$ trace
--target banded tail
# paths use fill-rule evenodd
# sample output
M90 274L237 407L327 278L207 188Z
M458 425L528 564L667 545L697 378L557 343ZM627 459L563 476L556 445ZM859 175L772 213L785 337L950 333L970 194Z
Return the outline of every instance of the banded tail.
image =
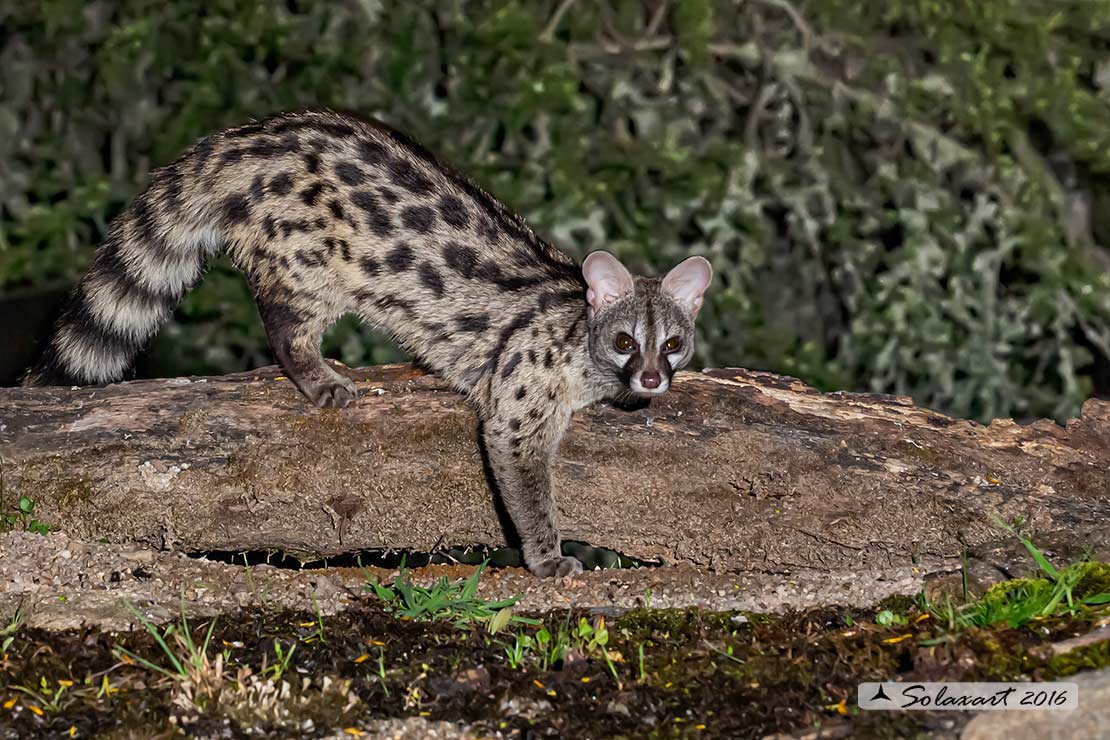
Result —
M112 222L106 240L97 250L92 266L73 291L38 362L26 374L21 383L26 386L63 385L97 385L120 381L146 343L154 336L189 289L201 277L209 257L224 243L223 225L200 198L182 196L181 170L188 155L178 162L155 172L150 187L132 201L126 210Z

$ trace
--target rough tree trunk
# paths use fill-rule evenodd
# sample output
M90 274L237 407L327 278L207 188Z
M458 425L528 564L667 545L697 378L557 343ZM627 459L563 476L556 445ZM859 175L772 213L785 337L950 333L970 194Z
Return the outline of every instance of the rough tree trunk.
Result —
M1022 518L1044 536L1056 533L1098 548L1110 545L1110 403L1091 401L1063 428L1045 420L1025 427L1001 420L987 427L918 408L905 398L818 392L790 378L731 369L679 374L672 391L645 410L628 412L602 406L577 415L562 447L555 474L564 536L645 558L685 561L723 571L771 571L801 567L830 569L849 558L875 566L960 557L961 549L1000 538L989 517ZM21 494L35 500L37 517L78 537L192 550L278 549L326 555L371 548L431 549L439 545L500 544L504 541L477 451L475 418L462 399L439 381L404 365L343 371L358 379L362 394L356 406L342 411L314 409L272 368L227 377L139 381L102 388L0 389L0 504L8 512Z

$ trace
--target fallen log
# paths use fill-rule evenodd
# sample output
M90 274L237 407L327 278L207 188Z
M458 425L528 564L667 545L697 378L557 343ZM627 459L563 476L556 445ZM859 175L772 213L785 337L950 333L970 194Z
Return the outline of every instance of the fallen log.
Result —
M1039 533L1100 549L1110 544L1110 403L1092 400L1063 427L1046 420L1023 426L1002 420L986 426L919 408L901 397L818 392L793 379L760 372L730 369L679 374L671 391L644 410L630 412L602 406L578 414L566 436L555 470L563 536L642 558L688 562L723 572L837 569L849 561L874 567L906 564L912 559L957 561L965 547L997 541L1001 534L990 518L1022 518ZM500 545L504 540L476 445L476 420L462 398L436 379L404 365L352 370L339 366L361 388L358 403L342 411L311 408L275 367L222 377L134 381L100 388L0 388L0 508L9 513L21 495L34 500L36 517L79 538L196 551L280 550L325 555L379 548L429 550L441 545Z

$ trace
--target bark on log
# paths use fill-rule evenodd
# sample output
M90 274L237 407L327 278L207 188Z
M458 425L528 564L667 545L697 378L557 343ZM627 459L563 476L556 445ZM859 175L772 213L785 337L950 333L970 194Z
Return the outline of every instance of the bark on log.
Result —
M983 426L916 407L906 398L844 393L821 394L794 379L758 372L732 369L680 374L669 393L644 410L629 412L601 406L578 414L564 441L555 472L564 536L640 557L690 562L723 571L773 571L800 567L834 569L848 559L877 567L906 563L912 555L932 561L959 558L962 549L1001 537L989 517L1022 517L1042 534L1053 532L1096 548L1110 546L1110 403L1092 400L1064 428L1046 420L1022 427L1006 420ZM0 389L0 506L9 511L21 494L35 500L37 517L78 537L191 550L279 549L327 555L373 548L431 549L439 545L503 543L475 438L476 420L464 401L439 381L403 365L342 371L357 379L362 393L357 405L341 411L314 409L274 367L226 377L138 381L97 388Z

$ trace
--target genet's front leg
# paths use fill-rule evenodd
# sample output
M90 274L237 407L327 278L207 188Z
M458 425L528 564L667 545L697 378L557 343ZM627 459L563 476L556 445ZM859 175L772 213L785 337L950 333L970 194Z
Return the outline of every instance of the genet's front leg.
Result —
M521 539L525 564L537 576L567 576L582 572L582 564L576 558L563 556L556 518L556 504L552 490L550 468L571 414L554 406L530 406L514 393L505 398L499 398L495 407L498 411L483 418L483 433L490 464L504 504Z

